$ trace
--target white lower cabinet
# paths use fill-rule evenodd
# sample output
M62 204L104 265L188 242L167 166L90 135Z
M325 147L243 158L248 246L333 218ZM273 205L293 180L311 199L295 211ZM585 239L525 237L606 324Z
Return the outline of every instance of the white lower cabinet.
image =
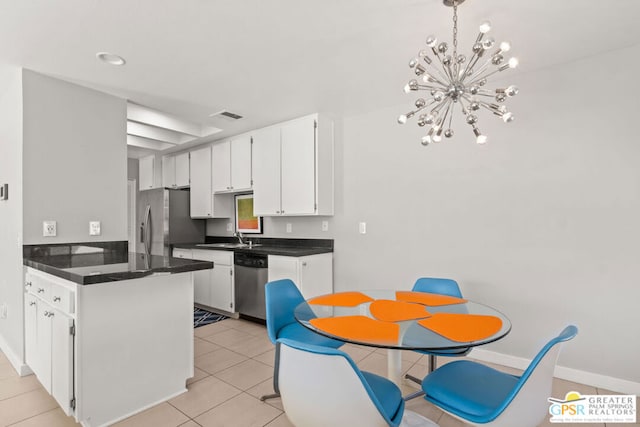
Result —
M297 285L305 299L321 295L328 294L333 292L333 274L332 253L325 253L298 257L294 257L275 255L268 255L268 281L272 281L282 279L290 279Z
M25 356L26 362L43 386L56 400L65 414L71 415L85 427L110 425L133 414L186 391L186 380L194 376L193 357L193 292L191 272L154 275L136 279L85 285L79 285L27 266L25 274Z
M210 261L214 263L214 269L194 271L194 302L201 305L231 313L235 312L234 278L233 275L233 251L202 250L198 249L191 250L185 249L174 249L173 257L188 257L198 260Z
M44 388L54 397L66 415L72 414L75 404L73 393L74 371L73 367L74 353L74 319L71 313L60 310L53 305L61 301L60 293L68 295L69 290L61 287L56 283L47 281L46 278L27 273L26 277L25 312L25 354L27 363L31 368Z

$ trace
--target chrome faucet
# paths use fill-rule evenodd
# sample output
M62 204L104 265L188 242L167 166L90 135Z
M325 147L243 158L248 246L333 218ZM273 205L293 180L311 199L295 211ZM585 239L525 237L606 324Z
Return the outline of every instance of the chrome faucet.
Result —
M236 232L235 231L234 236L238 238L240 244L244 245L246 243L243 240L243 236L241 232Z

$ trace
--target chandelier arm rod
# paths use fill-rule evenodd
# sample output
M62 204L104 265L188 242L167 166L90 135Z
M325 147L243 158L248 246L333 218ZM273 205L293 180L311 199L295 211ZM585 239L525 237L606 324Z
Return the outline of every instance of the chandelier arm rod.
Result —
M472 84L476 82L476 77L483 73L492 62L492 58L489 58L485 63L475 70L474 70L472 74L468 76L463 76L463 81L468 77L471 81L472 82L468 84L470 85L474 85Z
M448 98L446 98L439 102L439 104L431 110L431 113L434 113L439 114L444 105L451 101L451 99L447 97Z
M453 100L449 99L450 102L448 104L443 116L443 123L446 122L448 116L450 112Z
M428 75L434 80L436 80L432 83L438 83L444 87L448 86L445 83L439 80L435 77L430 74ZM443 74L438 68L434 67L433 68L444 80L448 80L448 77Z
M482 75L477 75L475 78L469 85L472 85L476 83L480 80L487 78L497 73L505 70L504 66L499 68L498 68L486 74ZM507 68L509 68L508 65Z
M418 88L422 90L432 90L441 91L446 89L445 87L441 86L436 86L422 85L418 85Z
M495 96L495 92L494 94L486 93L482 93L478 92L478 93L474 95L477 96L482 96L492 98L496 97Z
M447 68L444 63L443 59L440 56L436 48L432 48L432 50L435 56L438 60L446 76L445 80L449 80L449 81L453 80L453 77L449 74L447 74ZM434 66L435 69L438 70L438 68ZM445 85L442 83L441 83L441 84Z
M485 102L481 101L478 104L492 113L500 117L502 117L504 113L504 112L499 110L500 105L498 104L489 104ZM466 95L463 95L464 99L470 102L472 101L471 98Z
M461 78L461 84L468 77L467 74L475 65L479 59L480 59L481 55L474 52L471 58L468 62L465 68L463 73L460 78Z

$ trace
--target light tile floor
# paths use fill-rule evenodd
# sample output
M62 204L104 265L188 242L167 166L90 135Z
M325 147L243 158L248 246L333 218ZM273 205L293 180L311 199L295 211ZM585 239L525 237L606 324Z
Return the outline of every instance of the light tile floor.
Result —
M272 392L273 363L275 351L267 336L264 326L242 320L228 319L220 322L194 329L195 376L188 381L188 392L115 424L120 427L163 427L227 426L234 427L286 427L291 425L283 411L281 399L272 399L262 403L258 397ZM33 427L51 427L78 426L71 417L65 416L54 400L44 390L34 376L19 377L0 351L0 426ZM347 344L342 347L362 369L386 376L386 351ZM444 413L420 397L407 402L407 408L438 422L441 427L460 427L464 424ZM562 397L569 391L577 391L583 394L616 394L606 390L555 379L552 396ZM427 358L416 353L403 351L402 362L403 371L422 378L427 372ZM417 389L408 381L401 387L404 395ZM604 424L579 424L584 427L595 426L604 427ZM553 425L546 420L540 427L549 427ZM445 359L439 357L438 362L446 363ZM632 424L618 424L623 427Z

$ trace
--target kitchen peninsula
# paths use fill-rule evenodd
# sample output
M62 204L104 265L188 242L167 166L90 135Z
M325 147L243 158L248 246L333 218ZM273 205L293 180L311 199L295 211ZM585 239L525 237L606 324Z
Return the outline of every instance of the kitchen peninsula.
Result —
M99 426L111 424L186 391L186 380L193 376L193 271L212 269L212 262L128 253L126 242L111 242L104 244L26 245L23 250L25 270L25 359L47 391L52 394L67 415L72 415L85 426Z

